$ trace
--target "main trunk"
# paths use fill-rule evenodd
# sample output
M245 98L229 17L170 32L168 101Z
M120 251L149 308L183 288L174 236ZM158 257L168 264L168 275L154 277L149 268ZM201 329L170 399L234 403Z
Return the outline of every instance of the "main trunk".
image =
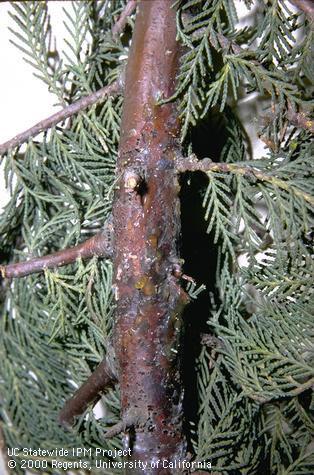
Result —
M126 73L125 95L121 129L121 137L117 171L119 181L113 208L115 239L114 261L117 323L115 330L115 349L117 358L121 393L122 420L129 431L124 436L124 445L132 448L132 459L149 463L158 459L183 460L186 450L186 443L182 428L183 411L182 406L183 391L181 387L179 345L182 309L187 300L186 293L179 287L180 263L178 255L178 244L180 232L180 214L178 194L179 189L174 164L178 141L179 126L177 112L174 104L158 105L158 101L173 94L179 56L179 47L176 41L175 11L171 8L172 0L144 0L139 6ZM177 473L172 469L150 468L144 473Z

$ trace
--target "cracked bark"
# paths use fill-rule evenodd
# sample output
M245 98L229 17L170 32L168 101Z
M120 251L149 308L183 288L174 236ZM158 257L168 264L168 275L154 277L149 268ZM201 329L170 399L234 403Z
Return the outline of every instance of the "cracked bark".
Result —
M175 167L175 157L179 147L178 139L179 131L178 115L175 104L156 105L159 99L170 97L174 91L180 51L176 39L175 11L170 0L156 0L140 2L126 73L125 92L117 173L121 177L113 205L115 290L117 302L116 312L115 345L121 394L121 418L120 429L132 427L131 431L123 435L124 447L132 447L132 460L149 462L156 459L183 460L186 452L186 442L182 427L183 412L182 405L183 394L180 376L180 357L179 340L182 309L189 299L178 283L178 244L180 232L180 213L178 193L179 189ZM176 473L173 471L155 469L145 473Z

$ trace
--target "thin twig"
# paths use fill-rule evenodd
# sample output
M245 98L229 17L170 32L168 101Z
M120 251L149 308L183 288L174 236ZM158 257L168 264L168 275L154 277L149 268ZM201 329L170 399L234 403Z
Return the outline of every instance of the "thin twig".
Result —
M104 438L107 439L113 438L114 436L118 435L123 432L132 427L132 424L128 424L125 420L122 420L112 426L104 435Z
M176 161L176 168L179 173L190 171L201 171L206 173L211 172L233 173L245 176L249 176L263 182L267 182L271 184L287 191L292 191L294 195L299 196L312 205L314 205L314 197L296 187L291 185L287 182L272 175L264 172L250 165L238 164L234 163L214 162L207 158L200 160L199 161L195 155L190 155L192 156L177 158Z
M304 111L300 110L298 111L294 110L289 101L287 109L285 116L286 120L292 125L309 131L313 134L314 132L314 120L309 117ZM276 120L277 115L275 106L271 112L266 115L262 117L262 121L265 126L268 126L272 124L274 120ZM271 144L270 144L268 140L261 137L261 139L265 142L268 147L273 148L275 147ZM288 123L286 122L281 133L281 139L285 133L285 129Z
M122 32L124 28L128 18L132 13L136 7L137 3L137 0L129 0L125 7L116 23L114 25L112 29L112 34L115 38L116 37Z
M217 41L215 41L216 36L221 47L227 54L230 49L234 54L239 54L245 52L253 54L249 51L244 49L239 45L235 42L230 40L221 33L215 33L215 37L210 33L209 39L213 47L217 50ZM191 36L192 40L198 40L203 38L206 33L207 36L208 32L207 27L202 27L192 32ZM182 14L183 23L186 24L193 16L189 13L186 12Z
M22 262L0 266L0 273L3 278L8 278L23 277L35 273L37 273L49 268L60 267L75 262L78 258L85 259L95 256L106 257L111 257L111 239L107 229L106 229L80 244L71 248L64 249L48 255L32 259Z
M105 358L97 367L95 370L83 384L65 404L59 415L58 421L63 427L68 428L72 427L75 421L75 418L81 415L87 408L89 404L97 402L100 397L102 392L112 386L116 383L116 379Z
M148 414L145 414L145 412L141 412L138 408L130 408L120 421L115 424L109 429L107 431L104 435L104 439L109 439L123 432L124 432L133 427L138 427L146 423L148 419Z
M303 383L301 383L301 384L297 382L290 376L288 376L288 378L293 384L297 386L296 388L289 391L289 394L296 396L309 389L311 389L313 392L314 390L314 378L311 378Z
M65 120L68 118L97 103L104 100L108 96L115 95L122 91L123 87L122 80L118 79L111 84L104 87L94 92L87 96L85 96L45 119L39 122L30 128L0 145L0 155L2 155L9 150L25 142L31 138Z
M303 11L303 13L307 16L310 21L314 22L314 4L313 0L289 0L290 2L291 3L295 5L298 8Z
M314 133L314 120L310 118L303 112L296 112L291 109L288 109L287 116L288 121L294 126L308 130L312 133Z

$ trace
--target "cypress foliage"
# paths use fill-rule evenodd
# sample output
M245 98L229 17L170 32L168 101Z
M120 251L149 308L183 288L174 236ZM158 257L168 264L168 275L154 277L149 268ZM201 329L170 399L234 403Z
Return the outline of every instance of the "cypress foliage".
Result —
M181 163L182 207L189 197L190 181L203 205L202 218L218 265L207 270L214 282L204 290L203 280L185 285L193 301L188 310L197 321L196 302L205 294L211 294L201 335L197 334L197 355L191 366L196 376L197 412L185 426L195 462L209 461L215 474L311 474L314 467L312 440L314 427L311 412L313 405L313 265L312 242L314 197L311 114L314 70L311 53L314 27L314 8L306 2L294 2L302 8L295 12L288 0L259 0L257 10L250 0L244 2L257 18L252 27L240 29L234 0L177 0L177 33L183 51L175 94L170 98L158 97L160 104L177 101L180 116L182 159ZM95 256L88 260L78 260L61 268L45 268L44 272L2 282L0 329L0 421L7 447L70 448L74 447L120 449L122 444L120 435L104 439L105 432L119 421L119 387L111 388L101 397L105 410L101 418L95 415L91 404L77 420L72 431L66 431L58 424L58 414L66 401L106 356L111 359L115 304L112 291L112 266L110 258ZM108 97L27 141L2 153L6 182L12 195L0 218L2 264L24 261L74 246L101 231L110 218L114 191L119 177L115 175L123 94ZM136 13L129 14L123 33L116 35L113 29L126 4L125 0L102 1L76 1L64 7L64 19L68 33L65 52L52 51L49 2L11 2L12 42L63 107L110 84L123 75ZM245 95L263 101L263 113L255 118L266 150L263 158L252 160L250 140L236 112L240 100ZM224 145L208 159L197 161L191 153L198 153L197 134L205 125L210 129L204 133L223 136ZM123 473L112 468L91 473ZM64 473L48 466L44 473ZM209 125L211 117L218 117L218 125ZM210 157L211 149L197 158ZM187 325L185 338L190 338Z

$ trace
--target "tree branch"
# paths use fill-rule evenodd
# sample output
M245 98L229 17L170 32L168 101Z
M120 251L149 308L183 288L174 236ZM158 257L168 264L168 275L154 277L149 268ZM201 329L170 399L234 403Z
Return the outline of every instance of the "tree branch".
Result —
M179 173L190 171L215 172L232 173L245 176L250 176L260 181L271 183L271 184L287 191L292 191L297 196L301 197L312 205L314 205L314 197L283 180L278 178L274 175L268 174L250 165L246 165L234 163L230 163L214 162L207 158L200 160L197 159L195 155L190 155L192 156L177 158L176 161L176 169Z
M3 278L10 278L23 277L35 273L37 273L49 268L60 267L75 262L78 258L85 259L95 256L106 257L111 257L111 229L106 228L106 229L80 244L73 247L58 251L48 255L13 264L9 264L5 266L0 266L0 273Z
M310 21L314 22L314 5L313 0L289 0L290 2L291 3L295 5L298 9L302 10L305 15L307 16Z
M119 18L115 24L112 29L112 34L115 38L116 37L122 32L124 28L128 18L132 13L136 7L137 3L137 0L129 0L121 14Z
M154 457L171 461L184 459L186 451L186 439L183 429L183 393L180 372L181 339L180 332L182 311L188 300L185 293L178 283L180 272L173 273L174 264L179 262L180 211L179 192L173 159L179 148L180 122L175 102L159 105L159 97L170 98L174 93L182 46L176 41L176 12L172 0L142 0L139 5L127 64L119 150L117 165L117 173L121 178L117 184L113 204L113 219L115 234L115 245L113 261L115 293L116 297L114 344L117 361L121 402L121 421L107 433L107 437L127 427L126 417L132 407L145 415L141 426L134 424L132 436L123 435L123 446L132 448L130 460L148 462ZM148 470L154 475L161 471L157 469Z
M100 397L102 392L112 386L116 383L116 379L108 365L106 357L97 367L91 375L65 404L63 408L60 412L58 420L61 425L66 428L73 426L76 417L80 416L87 408L89 404L97 402Z
M63 109L36 124L35 125L0 145L0 155L2 155L9 150L25 142L31 138L63 121L68 118L97 103L104 100L108 96L117 94L122 91L123 87L121 77L111 84L104 87L90 94L67 106Z

